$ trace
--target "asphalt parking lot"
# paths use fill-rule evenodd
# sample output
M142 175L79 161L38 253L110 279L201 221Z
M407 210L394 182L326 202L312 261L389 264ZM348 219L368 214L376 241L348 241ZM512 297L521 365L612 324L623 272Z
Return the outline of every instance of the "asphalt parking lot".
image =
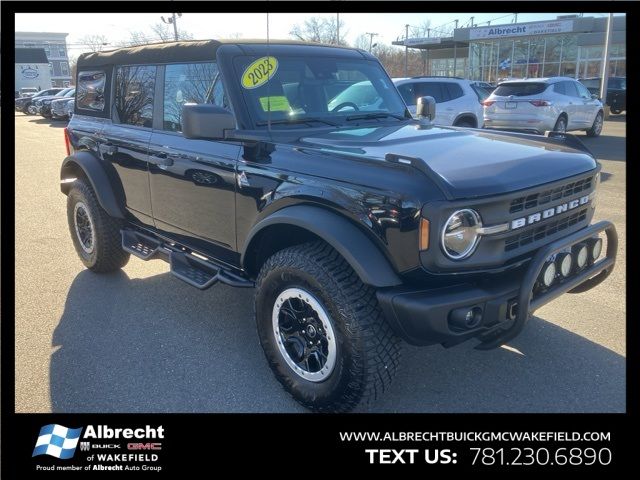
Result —
M59 190L59 166L65 155L62 127L66 124L16 113L15 185L16 203L15 340L16 412L301 412L306 411L284 392L271 373L259 345L252 312L253 291L220 285L206 291L198 291L171 276L164 261L146 262L133 258L120 274L97 275L83 269L69 237L66 216L66 198ZM605 122L603 136L593 139L577 133L603 164L603 177L595 218L613 220L620 236L617 268L607 281L588 293L564 296L539 310L521 335L505 347L486 352L476 351L471 342L448 350L438 346L425 348L405 347L402 369L392 387L370 411L380 412L625 412L626 232L625 115L618 115Z

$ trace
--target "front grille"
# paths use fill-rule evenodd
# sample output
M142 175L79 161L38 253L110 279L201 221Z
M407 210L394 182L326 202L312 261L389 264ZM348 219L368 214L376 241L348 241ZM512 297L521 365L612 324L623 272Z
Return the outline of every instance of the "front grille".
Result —
M559 187L532 194L527 196L519 197L513 200L510 205L509 213L515 213L530 209L542 205L576 194L583 191L587 191L591 189L593 176L573 182L568 183Z
M511 251L531 243L538 241L585 220L587 215L587 208L583 209L561 219L556 220L537 227L531 228L516 235L509 237L505 240L505 251ZM578 182L573 182L577 184Z

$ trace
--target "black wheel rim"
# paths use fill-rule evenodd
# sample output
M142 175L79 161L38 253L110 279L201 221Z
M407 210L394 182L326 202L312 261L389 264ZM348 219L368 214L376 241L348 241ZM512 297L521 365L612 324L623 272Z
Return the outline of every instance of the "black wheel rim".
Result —
M274 304L272 322L274 334L279 351L286 362L297 375L312 382L320 382L325 380L333 371L336 359L336 341L334 331L327 312L317 299L305 290L298 288L289 288L278 295Z
M92 253L94 246L94 232L92 220L84 203L78 202L74 208L74 224L77 237L81 247L87 253Z

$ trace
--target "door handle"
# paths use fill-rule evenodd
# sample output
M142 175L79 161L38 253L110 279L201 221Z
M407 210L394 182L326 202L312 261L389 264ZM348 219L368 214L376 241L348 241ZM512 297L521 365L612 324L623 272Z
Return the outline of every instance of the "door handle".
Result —
M166 153L160 153L154 154L149 156L149 163L155 164L161 167L165 167L172 166L174 162L172 158L168 157Z

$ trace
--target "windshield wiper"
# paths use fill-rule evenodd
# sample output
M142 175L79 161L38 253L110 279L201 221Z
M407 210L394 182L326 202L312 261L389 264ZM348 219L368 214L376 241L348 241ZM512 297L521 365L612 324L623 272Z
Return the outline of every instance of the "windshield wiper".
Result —
M350 116L346 117L346 121L371 119L386 118L390 117L395 118L399 120L408 120L408 118L400 115L390 113L382 112L371 112L373 113L368 113Z
M283 119L269 121L271 125L293 124L310 123L314 122L323 123L327 125L333 126L337 127L339 124L326 120L318 118L309 117L305 118ZM268 125L269 122L265 121L255 123L258 126L263 126Z

